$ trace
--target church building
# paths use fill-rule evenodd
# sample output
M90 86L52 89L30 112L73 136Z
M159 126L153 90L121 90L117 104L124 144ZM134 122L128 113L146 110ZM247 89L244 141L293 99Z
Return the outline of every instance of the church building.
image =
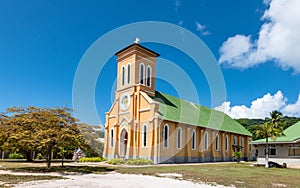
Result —
M110 109L106 114L105 133L105 143L103 156L109 159L114 158L145 158L153 160L154 164L165 163L211 162L220 161L233 161L233 155L234 151L241 151L243 159L248 160L253 158L252 146L248 144L251 140L251 133L237 122L222 112L212 109L178 98L163 93L155 90L156 60L159 54L137 43L134 43L116 53L117 59L117 88L115 94L115 99Z

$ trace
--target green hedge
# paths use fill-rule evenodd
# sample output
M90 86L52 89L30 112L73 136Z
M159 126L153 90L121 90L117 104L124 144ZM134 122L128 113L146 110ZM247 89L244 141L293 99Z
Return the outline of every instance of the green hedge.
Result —
M141 158L139 159L130 159L126 160L126 165L148 165L153 164L153 161L149 159L145 159Z
M83 157L79 159L79 162L100 162L108 160L106 158L94 157L89 158L87 157Z
M12 153L10 154L9 155L9 159L23 159L24 157L22 154L18 153Z
M110 159L108 162L108 164L116 165L120 164L124 164L124 159L120 158L112 158L114 159Z

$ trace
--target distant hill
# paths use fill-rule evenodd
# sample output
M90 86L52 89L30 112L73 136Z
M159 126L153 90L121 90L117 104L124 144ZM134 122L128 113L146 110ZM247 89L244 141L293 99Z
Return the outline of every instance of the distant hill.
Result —
M234 119L242 125L249 131L253 134L253 140L260 139L255 136L256 126L264 123L268 120L262 119L255 119L242 118L238 119ZM285 129L294 124L300 121L300 118L296 117L290 117L286 116L282 118L284 119L286 123L287 124L283 125L283 129Z
M253 125L260 125L266 122L266 120L264 119L251 119L245 118L241 118L239 119L234 119L238 122L245 127ZM284 126L284 130L285 129L294 124L300 121L300 118L296 117L291 117L285 116L282 118L286 121L286 125Z

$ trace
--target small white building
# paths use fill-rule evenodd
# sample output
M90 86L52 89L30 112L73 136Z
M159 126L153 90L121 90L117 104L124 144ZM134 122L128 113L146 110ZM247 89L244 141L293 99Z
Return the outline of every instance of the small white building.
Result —
M268 139L269 143L269 161L272 161L281 164L286 163L287 165L300 164L300 122L297 123L284 130L284 136L279 137L278 136L276 140L272 140L271 138ZM258 164L265 164L266 144L266 139L259 139L261 140L252 141L251 144L257 145L258 149L258 156L257 160Z

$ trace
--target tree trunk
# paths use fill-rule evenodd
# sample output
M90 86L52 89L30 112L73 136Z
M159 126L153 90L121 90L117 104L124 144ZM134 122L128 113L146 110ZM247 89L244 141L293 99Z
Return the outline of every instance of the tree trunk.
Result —
M51 164L51 159L52 151L52 147L53 146L49 145L46 157L46 164L47 168L50 168Z
M27 151L25 152L26 156L26 161L28 162L32 162L33 161L32 156L32 151Z
M65 155L63 153L62 158L62 167L64 167L64 159Z
M269 168L269 156L268 143L268 136L266 139L266 149L265 162L265 168Z

